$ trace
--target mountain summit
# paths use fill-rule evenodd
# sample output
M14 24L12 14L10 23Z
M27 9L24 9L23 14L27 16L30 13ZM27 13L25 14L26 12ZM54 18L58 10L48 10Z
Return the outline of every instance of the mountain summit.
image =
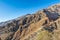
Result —
M39 11L34 14L28 14L24 16L16 18L16 19L11 20L4 22L0 23L0 40L60 40L60 4L55 4L57 5L53 5L45 9Z

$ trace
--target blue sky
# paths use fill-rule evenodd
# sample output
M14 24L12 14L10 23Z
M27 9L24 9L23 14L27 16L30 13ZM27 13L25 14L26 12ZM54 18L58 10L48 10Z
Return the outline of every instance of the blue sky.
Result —
M0 0L0 22L1 22L13 19L18 17L21 16L25 15L29 13L30 14L32 14L38 11L39 10L44 9L42 8L46 8L51 5L55 4L60 3L60 0Z

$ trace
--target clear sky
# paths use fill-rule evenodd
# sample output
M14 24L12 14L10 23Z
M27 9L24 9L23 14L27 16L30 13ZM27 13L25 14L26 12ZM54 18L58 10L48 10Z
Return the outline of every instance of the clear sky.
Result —
M0 0L0 22L1 22L13 19L23 15L25 15L29 13L31 14L37 12L37 11L42 9L45 8L46 8L51 5L55 4L60 3L60 0Z

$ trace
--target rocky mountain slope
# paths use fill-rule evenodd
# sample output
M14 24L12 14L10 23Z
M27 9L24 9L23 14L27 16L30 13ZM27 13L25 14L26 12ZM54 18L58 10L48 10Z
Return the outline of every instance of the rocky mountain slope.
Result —
M60 4L56 4L56 5L51 6L45 9L39 11L34 14L28 14L24 16L16 18L16 19L11 20L4 22L0 23L0 40L60 40Z

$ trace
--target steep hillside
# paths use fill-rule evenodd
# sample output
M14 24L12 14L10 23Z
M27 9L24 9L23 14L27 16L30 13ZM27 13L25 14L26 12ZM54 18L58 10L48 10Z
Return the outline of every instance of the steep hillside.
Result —
M24 16L16 18L16 19L11 20L4 22L0 23L0 40L60 40L60 4L56 4L56 5L51 6L45 9L39 11L34 14L28 14Z

